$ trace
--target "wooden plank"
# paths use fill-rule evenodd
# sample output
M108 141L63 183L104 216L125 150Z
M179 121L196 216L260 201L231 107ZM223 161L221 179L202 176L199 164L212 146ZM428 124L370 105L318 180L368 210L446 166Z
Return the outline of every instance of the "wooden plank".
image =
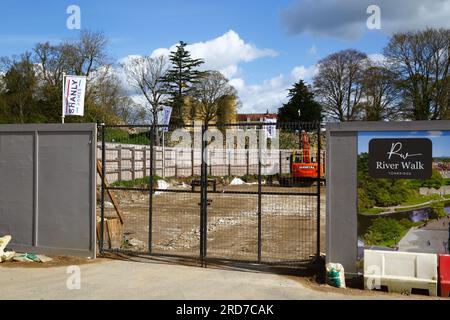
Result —
M124 222L122 213L120 209L117 201L116 198L111 190L108 189L106 190L109 196L117 214L120 220L121 224L125 223ZM98 160L97 163L97 171L101 178L102 178L102 165L100 160ZM105 186L109 186L109 184L106 177L104 177L104 180Z
M118 220L120 219L110 219L106 221L108 226L108 235L109 239L110 249L118 249L121 247L123 240L123 224Z

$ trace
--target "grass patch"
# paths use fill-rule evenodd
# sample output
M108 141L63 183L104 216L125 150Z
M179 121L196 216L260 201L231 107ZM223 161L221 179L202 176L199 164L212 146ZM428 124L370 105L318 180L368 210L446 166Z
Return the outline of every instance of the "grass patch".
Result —
M406 201L403 202L399 205L404 206L410 206L419 205L422 203L435 200L439 200L441 198L440 195L435 194L431 195L423 196L425 195L416 194L416 195L408 197Z
M374 245L388 247L394 247L406 234L411 228L419 226L423 224L423 222L414 223L407 219L395 220L397 219L380 217L374 220L372 225L369 227L367 232L364 236L364 240L366 244L370 245Z
M371 208L367 209L363 209L365 210L363 212L359 212L359 214L366 215L374 215L379 214L386 211L386 209L380 208Z
M111 184L112 187L116 187L135 188L133 187L149 188L150 186L150 177L146 177L144 178L140 178L132 180L127 180L117 181ZM162 178L158 176L154 176L153 178L154 182L154 186L157 182L157 181L162 179Z

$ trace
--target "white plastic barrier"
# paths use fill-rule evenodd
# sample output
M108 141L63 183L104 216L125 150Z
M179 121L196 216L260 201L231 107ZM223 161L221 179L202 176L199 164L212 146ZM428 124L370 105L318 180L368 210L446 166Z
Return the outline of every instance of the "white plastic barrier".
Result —
M406 292L410 294L412 289L423 289L428 290L430 296L437 296L437 290L438 279L437 270L437 256L432 254L390 251L364 250L364 283L366 289L376 289L382 286L387 286L389 292L398 292L402 293Z

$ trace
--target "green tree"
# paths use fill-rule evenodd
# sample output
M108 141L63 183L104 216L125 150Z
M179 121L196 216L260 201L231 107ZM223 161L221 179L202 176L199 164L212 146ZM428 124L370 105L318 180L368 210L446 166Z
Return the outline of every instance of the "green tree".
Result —
M362 87L362 93L365 101L362 104L362 119L366 121L379 121L396 119L398 116L398 107L400 92L396 83L396 75L387 67L381 64L373 62L369 60L361 79Z
M400 240L406 229L400 222L394 219L390 218L383 218L381 217L374 220L373 224L368 228L367 232L364 236L364 240L366 245L375 245L392 246L396 244Z
M298 82L293 85L288 94L289 101L282 106L278 111L278 118L280 122L305 121L303 122L321 121L322 119L321 109L322 109L320 104L314 100L314 94L310 88L303 80L299 80Z
M450 29L434 29L429 28L419 31L414 31L394 34L387 45L384 50L384 54L390 64L391 69L399 80L398 85L402 92L403 98L402 108L407 118L415 120L427 120L446 119L449 115L449 104L450 88L449 84L450 68Z
M4 116L2 122L23 123L34 121L39 111L36 109L37 101L36 95L37 91L38 80L36 76L35 67L32 61L30 53L26 53L21 56L20 60L3 59L4 66L7 70L3 78L4 92L3 96L4 104L3 114Z
M186 49L187 43L180 41L175 50L170 53L169 59L172 65L163 80L168 84L168 90L172 97L170 105L173 107L171 123L177 126L183 125L183 115L184 99L188 92L190 92L192 85L198 82L203 76L205 74L197 69L205 62L201 59L195 59L191 57L191 53Z
M353 121L358 120L362 109L362 85L361 80L364 73L364 66L368 56L364 53L353 49L349 49L330 54L318 62L318 72L314 77L314 86L317 97L323 106L323 111L327 117L335 119L339 121Z
M438 170L433 169L432 172L432 177L429 179L422 181L422 186L425 187L438 189L445 185L445 180L439 172Z
M107 40L102 33L83 31L77 39L58 44L38 43L31 53L26 53L18 59L0 58L0 123L52 122L60 122L61 116L62 78L64 73L74 75L83 75L88 78L85 101L85 115L81 117L67 117L66 122L94 122L99 121L111 124L120 122L120 116L125 113L119 111L124 102L119 80L112 71L107 54Z
M435 202L431 205L430 210L430 218L433 219L439 219L447 216L446 215L445 209L444 202Z

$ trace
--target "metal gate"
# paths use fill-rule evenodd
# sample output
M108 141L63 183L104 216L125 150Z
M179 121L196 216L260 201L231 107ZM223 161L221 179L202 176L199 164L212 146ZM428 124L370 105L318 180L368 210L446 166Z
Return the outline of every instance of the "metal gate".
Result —
M320 234L323 229L321 215L321 186L323 182L324 154L322 150L323 138L320 123L293 123L248 122L224 124L193 124L178 128L159 125L141 126L137 125L115 126L100 126L99 149L101 153L101 201L99 209L99 246L104 251L116 251L128 253L172 256L198 259L202 264L208 261L234 261L263 264L295 265L311 261L320 255L322 242ZM118 228L118 212L122 222ZM108 199L110 194L115 199Z

